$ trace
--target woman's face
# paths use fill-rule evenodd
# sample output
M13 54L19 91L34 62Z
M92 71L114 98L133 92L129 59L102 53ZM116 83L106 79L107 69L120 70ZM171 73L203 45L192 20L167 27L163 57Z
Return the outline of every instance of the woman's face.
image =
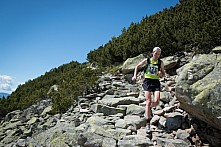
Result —
M153 52L153 57L159 58L161 54L161 50L157 50Z

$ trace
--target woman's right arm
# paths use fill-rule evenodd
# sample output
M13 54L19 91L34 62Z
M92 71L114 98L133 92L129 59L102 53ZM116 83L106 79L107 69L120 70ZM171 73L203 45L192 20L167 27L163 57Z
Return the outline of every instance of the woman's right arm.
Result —
M135 66L133 78L132 76L132 80L136 80L137 74L137 70L138 72L139 67L147 63L147 59L145 59L143 60Z

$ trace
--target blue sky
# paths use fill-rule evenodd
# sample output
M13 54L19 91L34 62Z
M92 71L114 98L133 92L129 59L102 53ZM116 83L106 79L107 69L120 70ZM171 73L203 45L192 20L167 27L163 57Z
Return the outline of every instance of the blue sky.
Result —
M169 8L179 3L179 0L95 0L0 0L0 83L0 92L4 92L11 93L20 84L44 74L52 69L72 61L86 62L87 54L92 50L96 49L100 46L106 44L113 36L117 37L120 35L123 28L128 28L132 22L140 22L142 18L163 10L165 8Z

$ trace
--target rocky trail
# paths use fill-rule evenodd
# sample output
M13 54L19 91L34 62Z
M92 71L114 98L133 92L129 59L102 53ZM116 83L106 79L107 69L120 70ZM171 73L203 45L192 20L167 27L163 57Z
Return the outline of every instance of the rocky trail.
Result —
M78 106L69 108L66 113L62 114L51 115L48 113L52 107L52 103L51 99L43 100L27 109L23 111L18 110L8 113L6 117L0 123L0 147L40 147L44 146L51 147L102 147L139 147L156 146L160 147L167 146L173 147L200 146L219 146L221 143L221 131L194 117L187 113L184 109L180 108L180 103L175 95L176 78L176 74L170 75L168 74L160 80L162 88L160 104L152 109L151 134L147 135L145 132L146 121L144 117L145 105L145 99L142 88L142 77L140 72L136 84L130 80L132 75L128 74L126 76L122 74L112 74L108 73L100 77L97 87L84 96L78 98Z

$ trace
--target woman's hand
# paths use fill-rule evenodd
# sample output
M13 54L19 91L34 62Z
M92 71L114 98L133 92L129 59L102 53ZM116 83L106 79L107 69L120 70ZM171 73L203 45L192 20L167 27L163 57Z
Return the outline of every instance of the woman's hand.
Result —
M136 80L136 76L133 76L132 79L132 81Z
M160 71L159 70L158 74L160 78L164 77L164 73Z

